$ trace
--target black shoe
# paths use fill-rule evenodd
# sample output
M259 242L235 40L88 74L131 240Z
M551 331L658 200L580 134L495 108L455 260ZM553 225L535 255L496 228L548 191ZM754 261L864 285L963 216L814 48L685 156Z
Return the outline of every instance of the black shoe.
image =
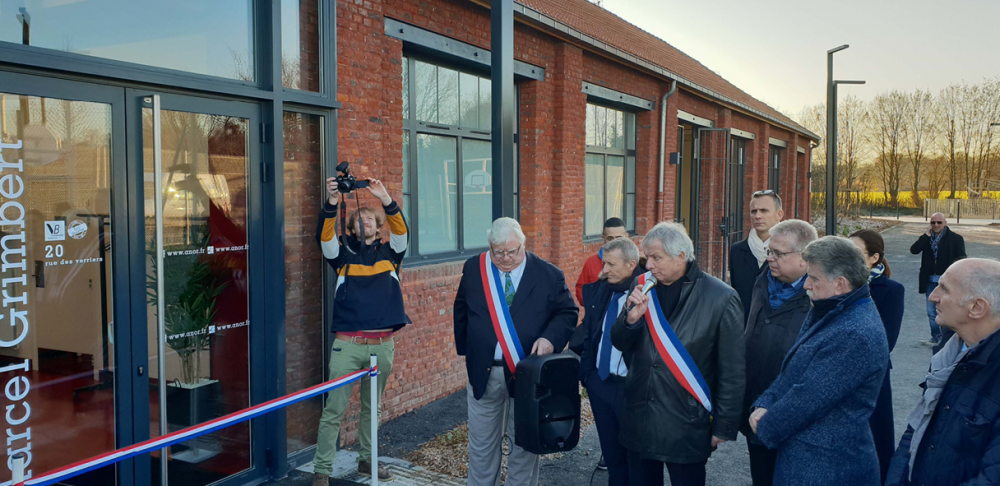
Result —
M607 466L604 458L601 456L597 465L597 468L601 470L607 470Z

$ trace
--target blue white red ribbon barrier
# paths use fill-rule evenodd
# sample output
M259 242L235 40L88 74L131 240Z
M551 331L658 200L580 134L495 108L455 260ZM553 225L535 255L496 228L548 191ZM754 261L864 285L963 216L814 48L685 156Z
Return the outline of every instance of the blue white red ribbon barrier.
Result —
M241 422L247 421L265 414L322 394L339 387L350 384L367 376L376 376L378 367L363 369L291 394L278 398L190 427L139 443L74 463L19 482L14 486L45 486L54 484L99 468L111 465L121 461L211 433Z

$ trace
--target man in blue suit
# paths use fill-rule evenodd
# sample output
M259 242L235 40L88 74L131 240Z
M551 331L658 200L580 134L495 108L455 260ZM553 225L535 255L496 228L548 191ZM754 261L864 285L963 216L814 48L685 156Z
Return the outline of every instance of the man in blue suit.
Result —
M808 266L805 288L814 306L806 316L796 341L785 357L779 376L756 402L749 419L750 426L764 445L777 450L774 478L774 485L876 486L880 484L880 468L869 423L888 366L889 356L886 334L868 288L869 268L857 247L844 237L826 236L806 246L802 256Z
M582 286L582 303L586 311L582 326L584 335L580 366L580 379L587 389L600 441L602 454L609 473L608 486L627 486L629 482L627 451L619 441L620 421L624 419L624 384L627 373L627 365L621 351L611 344L611 330L626 301L631 281L643 273L638 264L640 256L638 247L628 238L614 239L603 246L602 273L607 277Z
M524 249L525 237L518 222L507 217L496 219L488 233L490 252L469 259L465 264L454 306L454 328L457 354L465 357L468 377L469 457L469 486L494 486L499 484L503 436L508 436L510 441L507 484L537 486L539 475L539 457L515 445L514 408L512 375L518 361L529 354L545 355L564 349L578 321L578 309L565 282L563 271Z

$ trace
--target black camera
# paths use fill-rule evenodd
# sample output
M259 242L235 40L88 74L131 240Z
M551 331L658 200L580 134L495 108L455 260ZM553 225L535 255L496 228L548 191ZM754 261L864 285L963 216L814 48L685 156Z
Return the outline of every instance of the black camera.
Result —
M368 188L370 184L368 180L356 180L354 176L350 174L349 163L345 161L339 164L336 168L336 171L343 174L336 177L338 191L345 194L361 188Z

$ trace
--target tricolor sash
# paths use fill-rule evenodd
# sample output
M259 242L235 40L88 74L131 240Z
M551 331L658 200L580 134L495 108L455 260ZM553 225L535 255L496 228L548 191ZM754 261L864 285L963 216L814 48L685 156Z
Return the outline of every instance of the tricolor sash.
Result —
M681 386L691 394L711 414L713 410L709 389L704 378L697 367L694 361L677 336L663 314L654 288L649 290L649 304L645 315L649 331L657 350L659 354ZM638 288L642 287L650 276L648 272L638 276Z
M490 258L488 252L480 255L480 270L488 308L495 332L506 362L511 373L515 373L517 364L525 355L515 329L506 300L500 273Z

